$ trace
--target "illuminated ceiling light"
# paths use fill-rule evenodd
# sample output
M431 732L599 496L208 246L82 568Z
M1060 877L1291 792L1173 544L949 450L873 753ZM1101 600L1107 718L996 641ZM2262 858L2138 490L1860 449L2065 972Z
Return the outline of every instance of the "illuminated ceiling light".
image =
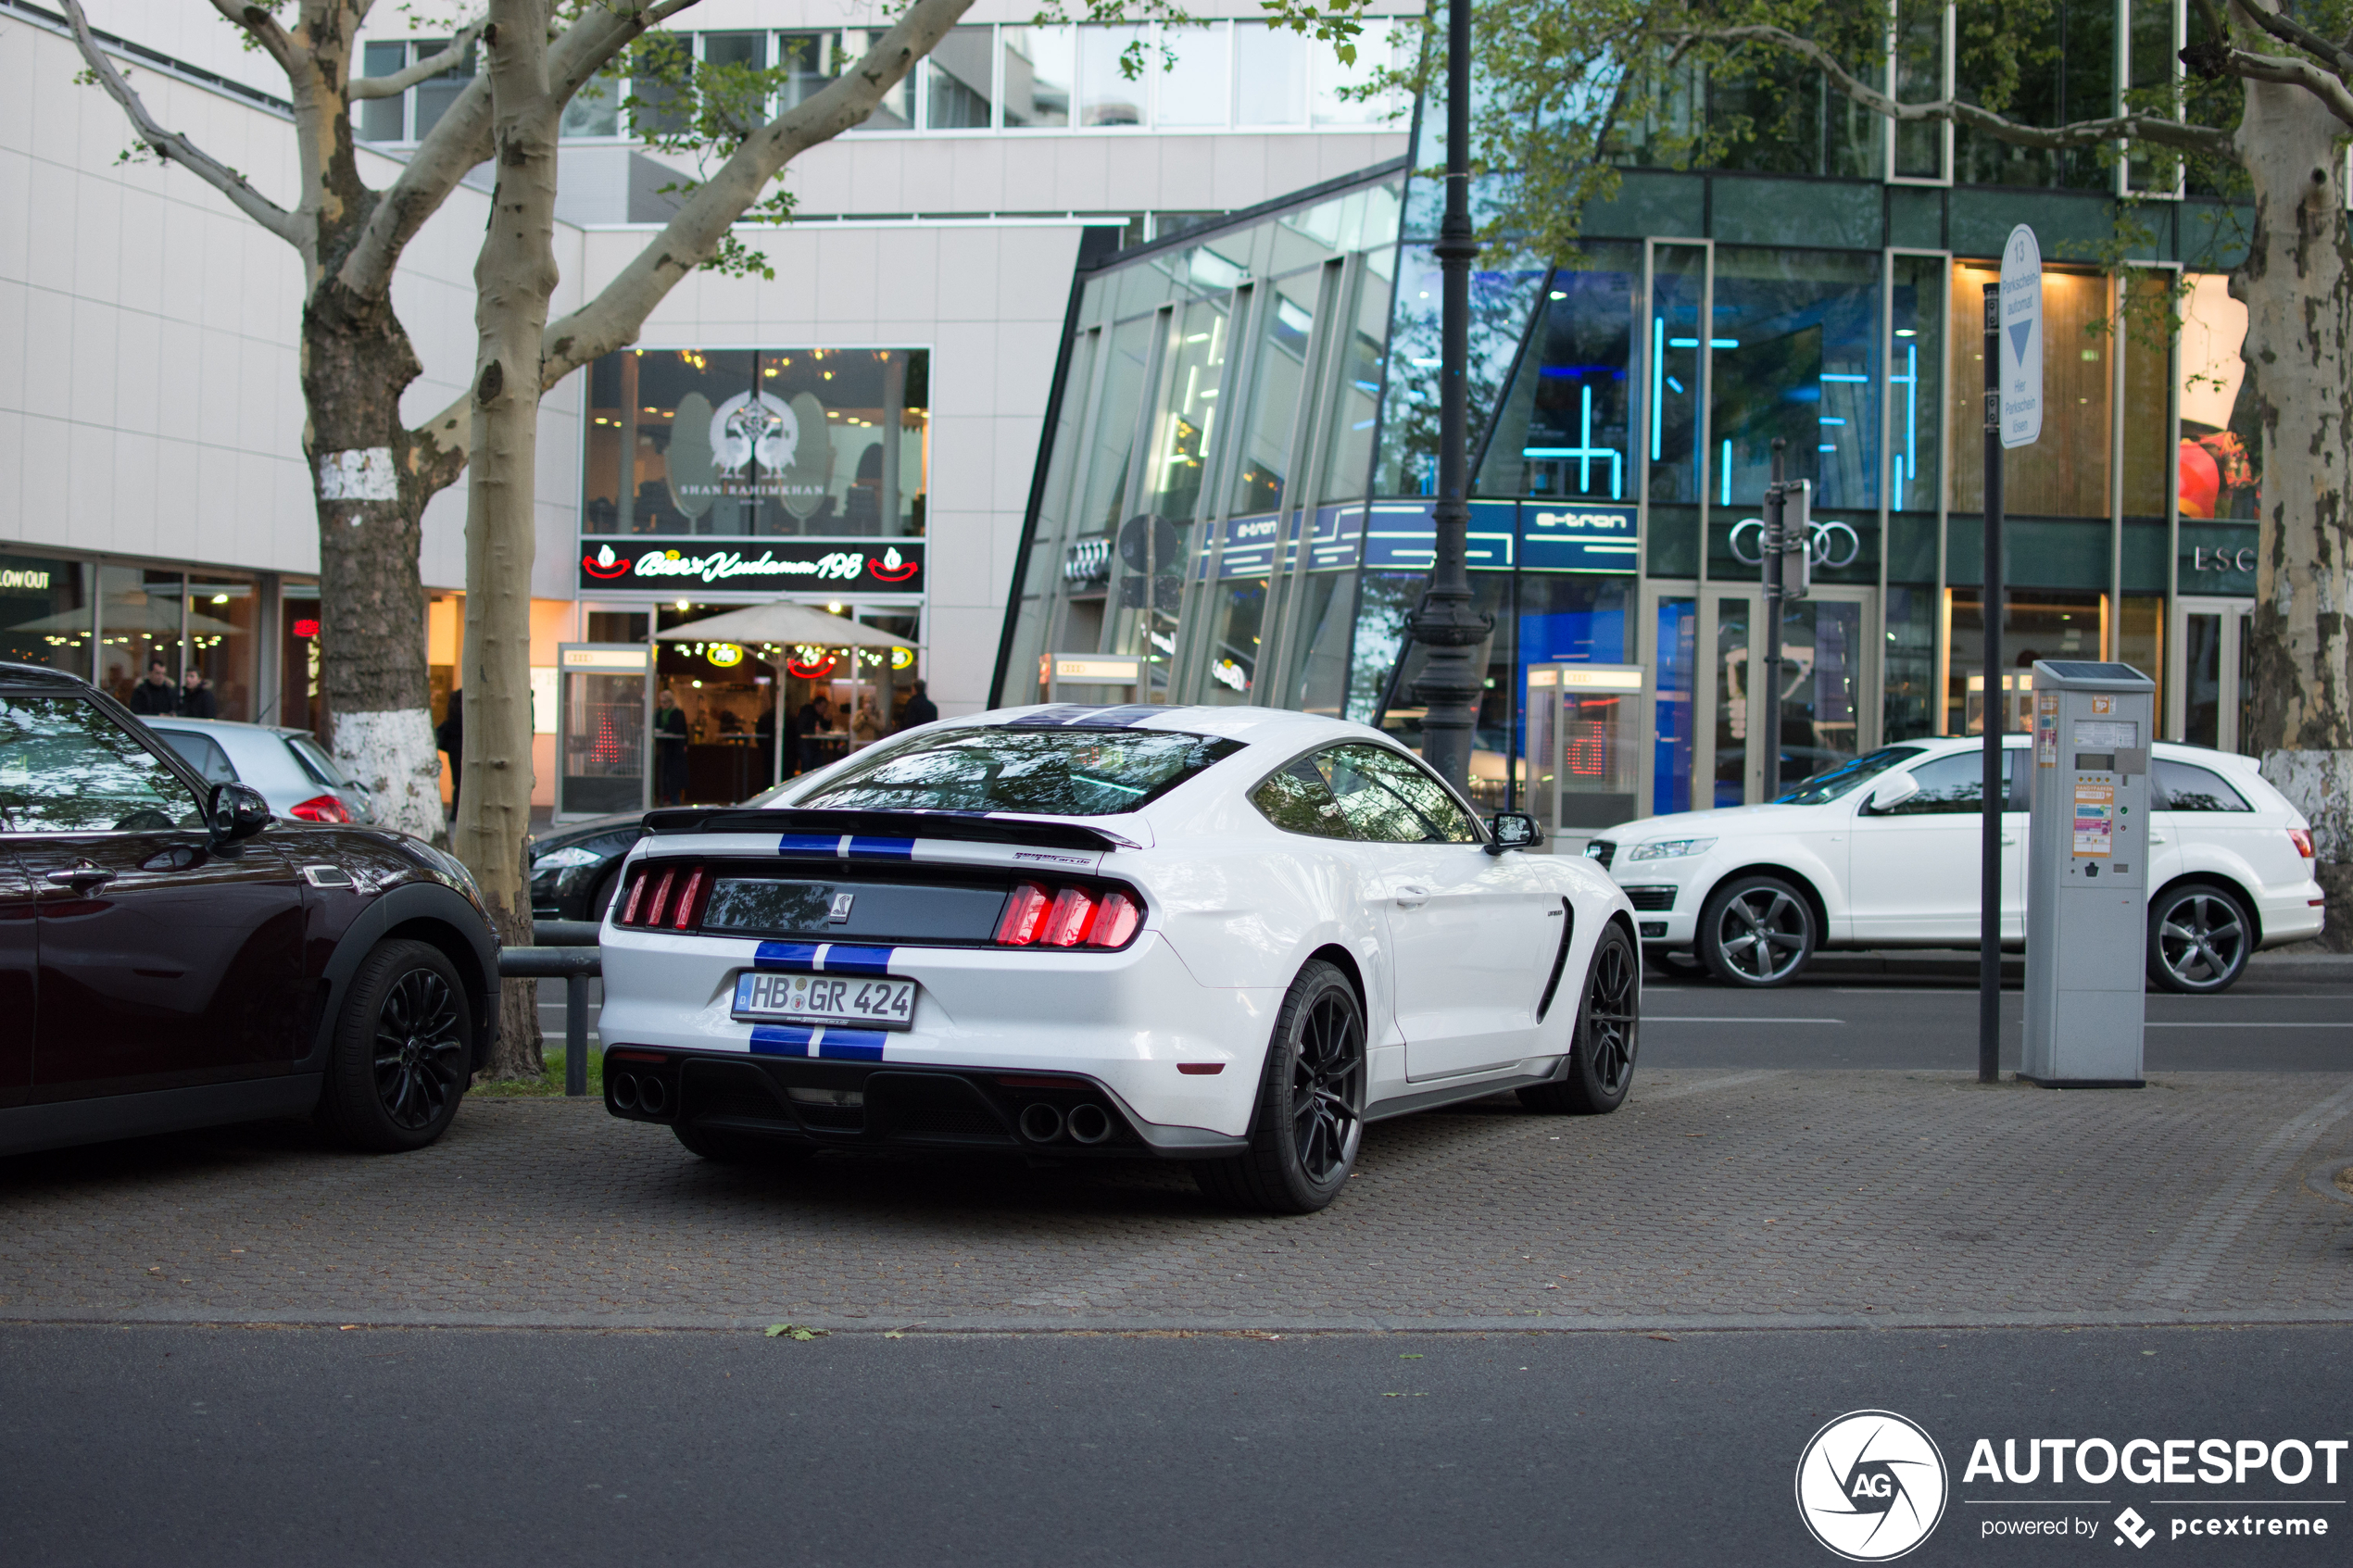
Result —
M229 601L229 596L225 594L218 594L211 596L210 603L217 605L226 605Z
M688 610L691 607L689 601L682 600L674 602L676 609L683 612Z
M827 607L828 612L838 615L843 611L843 606L839 603L829 603Z

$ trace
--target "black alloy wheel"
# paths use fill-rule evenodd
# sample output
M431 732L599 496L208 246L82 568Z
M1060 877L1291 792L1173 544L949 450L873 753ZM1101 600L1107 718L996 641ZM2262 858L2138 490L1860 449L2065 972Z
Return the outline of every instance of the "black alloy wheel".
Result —
M1797 888L1778 877L1759 874L1734 878L1713 893L1702 911L1697 944L1700 959L1720 982L1748 987L1775 987L1793 980L1808 963L1818 940L1811 904Z
M2215 994L2230 988L2242 976L2255 942L2252 922L2238 898L2214 884L2193 883L2168 889L2151 901L2148 919L2147 973L2160 988L2183 994Z
M1208 1197L1228 1206L1271 1213L1302 1214L1319 1210L1333 1200L1353 1172L1362 1137L1366 1083L1366 1034L1362 1007L1349 980L1336 966L1316 960L1307 964L1290 988L1277 1017L1265 1060L1248 1151L1235 1157L1194 1162L1195 1180Z
M1601 1114L1616 1110L1624 1100L1630 1085L1638 1047L1641 999L1640 967L1634 941L1614 922L1604 928L1589 968L1569 1059L1557 1081L1520 1089L1517 1097L1528 1109L1547 1113Z
M473 1033L470 1004L450 960L436 948L415 940L384 942L366 957L352 981L333 1040L320 1107L321 1121L351 1146L381 1152L418 1148L437 1139L452 1121L471 1077Z

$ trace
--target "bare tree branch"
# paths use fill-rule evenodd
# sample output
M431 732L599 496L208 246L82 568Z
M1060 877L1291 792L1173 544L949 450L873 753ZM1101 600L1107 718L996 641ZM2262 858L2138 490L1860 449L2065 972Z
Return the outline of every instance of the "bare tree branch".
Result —
M586 306L549 324L543 338L542 386L550 388L573 370L634 340L646 319L679 279L713 255L734 223L793 157L864 120L884 96L967 10L974 0L916 0L857 64L815 94L755 131L717 172L689 196L666 227ZM470 391L412 430L412 447L457 448L461 463L474 400Z
M124 111L141 140L160 158L180 163L221 193L230 202L262 227L301 251L306 251L306 232L294 214L263 197L241 173L206 154L182 134L164 129L156 121L93 35L80 0L63 0L76 42L92 75Z
M543 346L542 385L552 386L570 371L634 340L646 319L678 279L713 256L734 223L796 155L859 124L969 8L975 0L915 0L855 66L814 94L752 132L712 177L689 195L667 226L586 306L548 325Z
M365 229L337 270L337 282L366 298L385 291L404 247L471 169L492 156L492 95L486 74L471 80L409 157L406 166L378 201ZM566 103L615 56L646 31L698 0L615 0L610 4L590 6L548 48L549 89ZM438 418L426 428L439 429Z
M232 24L246 33L292 78L297 69L300 52L273 15L258 6L245 4L240 0L211 0L214 8Z
M2339 120L2353 126L2353 93L2343 80L2309 61L2297 58L2257 55L2233 48L2227 55L2226 72L2247 79L2299 86L2314 96Z
M354 77L347 82L346 96L352 101L395 97L419 83L459 65L488 19L479 18L463 27L443 51L386 76L368 78Z
M1776 27L1758 25L1690 31L1669 35L1679 46L1693 42L1763 43L1799 56L1818 67L1841 93L1873 112L1897 122L1951 121L2012 144L2053 150L2096 145L2114 141L2139 141L2192 152L2229 157L2233 145L2230 132L2158 117L2127 114L2048 128L2022 125L1979 106L1954 99L1903 104L1856 78L1818 44Z
M2236 6L2257 28L2284 43L2307 51L2325 62L2339 77L2353 67L2353 53L2306 28L2283 14L2254 0L2233 0ZM2220 22L2209 12L2209 21Z

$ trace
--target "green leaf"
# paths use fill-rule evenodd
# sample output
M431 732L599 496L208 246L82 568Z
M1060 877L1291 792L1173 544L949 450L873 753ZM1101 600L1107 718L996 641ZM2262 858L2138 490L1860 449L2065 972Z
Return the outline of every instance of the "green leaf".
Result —
M787 1323L778 1323L768 1326L764 1332L766 1337L786 1337L799 1341L807 1341L825 1336L829 1331L811 1328Z

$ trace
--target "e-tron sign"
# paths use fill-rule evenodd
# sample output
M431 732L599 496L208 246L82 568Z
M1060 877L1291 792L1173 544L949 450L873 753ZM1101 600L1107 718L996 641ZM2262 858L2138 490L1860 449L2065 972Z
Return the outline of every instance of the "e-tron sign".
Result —
M925 590L925 544L919 540L741 539L726 544L698 537L686 540L633 539L583 543L579 582L582 588L644 590L667 593L690 584L734 588L837 587L873 592L914 593Z

